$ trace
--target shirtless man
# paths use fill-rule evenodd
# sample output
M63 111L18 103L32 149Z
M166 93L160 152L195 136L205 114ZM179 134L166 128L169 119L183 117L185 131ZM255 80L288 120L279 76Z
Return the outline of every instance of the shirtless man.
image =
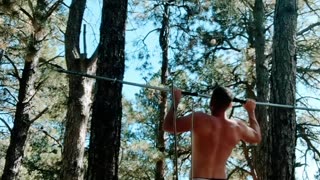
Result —
M256 102L250 99L249 98L243 106L248 113L249 121L249 126L242 121L227 119L226 110L231 107L233 98L230 92L226 89L222 87L218 87L213 91L210 103L211 115L201 112L195 112L193 116L193 130L192 127L192 115L183 116L176 119L176 133L189 131L193 131L193 163L192 168L193 180L205 180L226 179L226 162L234 147L242 140L249 143L260 143L261 139L261 135L260 128L255 116L255 110ZM165 118L163 129L168 132L174 133L174 112L172 106ZM180 101L182 93L180 89L174 89L174 95L175 109L176 109Z

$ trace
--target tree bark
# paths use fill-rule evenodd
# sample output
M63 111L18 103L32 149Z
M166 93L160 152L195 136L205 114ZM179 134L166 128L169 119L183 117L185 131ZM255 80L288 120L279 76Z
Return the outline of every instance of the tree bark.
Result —
M19 89L18 100L16 108L15 117L14 123L11 135L10 144L7 151L6 156L6 160L4 169L3 174L1 180L13 180L17 178L21 166L21 162L24 156L24 152L29 130L32 123L31 121L32 111L32 98L35 94L34 95L35 91L34 87L35 83L36 76L35 78L35 73L37 70L38 63L38 59L36 58L31 61L25 61L25 63L21 79L19 81L19 85L20 85Z
M161 84L163 85L167 85L167 81L168 77L167 73L168 69L168 58L169 36L169 5L166 3L164 6L164 10L162 22L162 26L160 32L159 38L159 42L162 52L162 56L161 77ZM160 97L159 110L159 117L157 133L157 139L156 144L158 151L160 151L162 155L163 154L165 150L165 142L164 137L163 124L166 112L167 102L167 92L161 91ZM157 180L164 180L164 159L162 156L156 161L155 178Z
M266 57L265 54L265 18L264 5L263 0L255 0L253 11L254 23L254 34L253 32L254 40L254 45L256 57L256 78L257 100L259 102L268 102L269 90L269 76ZM253 160L257 179L262 180L267 179L267 175L268 169L265 168L267 161L268 153L267 151L269 143L268 142L268 113L267 106L257 106L256 111L256 116L261 129L262 135L262 140L260 144L254 149L253 154Z
M85 172L84 163L85 140L87 132L88 120L89 120L93 94L93 87L95 80L73 75L69 75L69 95L67 115L65 124L64 147L62 155L62 166L60 175L60 179L65 180L83 180ZM69 71L79 72L89 74L95 74L95 53L92 58L86 60L86 55L80 54L80 36L83 17L86 4L86 0L73 0L70 6L69 17L68 19L65 37L65 47L67 67Z
M272 60L271 83L271 102L273 103L295 105L296 81L296 46L295 41L296 37L297 15L297 1L295 0L290 1L282 0L278 0L276 3L274 21L273 53ZM267 168L268 174L268 179L276 179L291 180L295 179L294 169L295 161L296 131L295 109L289 109L270 107L270 121L271 125L269 134L271 139L269 162L271 162Z
M17 77L19 81L18 101L16 106L15 117L9 145L6 155L6 160L4 169L1 180L13 180L17 178L20 170L22 160L24 156L24 152L29 130L31 125L42 113L36 114L34 112L34 104L33 99L41 86L37 86L37 77L36 73L38 68L42 42L46 40L46 21L50 18L51 14L58 6L61 2L57 0L51 8L52 12L48 12L46 11L47 7L45 1L39 1L33 8L31 14L22 8L18 10L22 13L18 15L24 16L31 22L31 27L27 27L33 31L26 35L21 43L25 43L25 51L23 72L21 77Z
M108 81L97 80L96 85L96 91L93 106L89 153L88 179L93 180L111 179L116 180L118 179L118 158L120 146L121 119L122 117L122 105L121 101L122 97L122 84ZM125 64L125 26L127 15L127 0L120 0L116 1L112 0L103 0L103 6L100 33L100 45L98 53L97 72L97 76L104 76L121 80L123 79Z

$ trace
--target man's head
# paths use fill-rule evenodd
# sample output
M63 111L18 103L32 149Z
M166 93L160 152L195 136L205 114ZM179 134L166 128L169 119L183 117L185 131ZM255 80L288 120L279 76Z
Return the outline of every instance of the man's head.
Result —
M233 96L229 90L223 87L219 86L217 86L213 91L210 102L210 107L211 111L224 111L229 108L233 99Z

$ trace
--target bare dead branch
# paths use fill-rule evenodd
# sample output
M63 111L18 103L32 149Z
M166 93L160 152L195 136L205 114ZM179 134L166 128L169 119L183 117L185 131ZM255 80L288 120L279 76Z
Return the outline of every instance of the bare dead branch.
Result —
M98 57L98 55L99 45L95 50L91 57L89 58L91 62L93 62L97 61Z
M304 1L309 9L313 12L319 16L316 9L313 8L310 4L308 0L304 0Z
M62 5L63 0L59 0L55 2L49 9L45 17L45 19L48 19L52 14L59 6L61 3Z
M46 107L46 108L42 110L39 114L32 119L31 118L30 123L33 123L34 122L42 116L48 109L48 107Z
M55 60L58 58L61 58L65 56L61 55L63 53L61 53L55 56L50 59L46 60L43 60L45 61L38 66L40 67L44 65L46 65Z
M320 157L320 152L317 147L315 147L309 138L305 131L305 128L301 127L300 126L300 130L299 133L300 131L300 136L307 144L308 148L309 148L316 154L317 154L318 157Z
M20 7L20 11L24 12L22 13L24 14L31 20L33 20L32 14L31 16L24 8Z
M20 78L19 73L18 69L15 64L13 60L9 59L11 58L5 54L4 55L4 56L10 63L14 69L14 77L16 77L20 82L21 76Z
M241 144L242 149L246 160L250 169L249 175L250 174L254 180L257 180L257 176L255 172L255 170L253 166L252 161L249 154L249 149L246 144L246 143L242 141Z
M56 142L61 149L63 146L58 139L57 139L52 136L46 131L42 129L41 128L41 132L42 132L47 136Z
M7 129L8 129L11 135L12 131L12 130L8 123L2 118L0 116L0 121L4 124Z
M14 99L16 103L17 101L18 103L18 101L14 95L8 90L10 89L4 88L4 91L8 93L9 93L10 97Z
M297 69L298 74L299 73L304 73L308 72L319 73L320 75L320 68L316 69L307 68L299 67Z
M311 24L307 27L303 29L298 32L297 31L297 36L303 35L304 33L311 30L315 27L320 26L320 22L316 22L316 23Z

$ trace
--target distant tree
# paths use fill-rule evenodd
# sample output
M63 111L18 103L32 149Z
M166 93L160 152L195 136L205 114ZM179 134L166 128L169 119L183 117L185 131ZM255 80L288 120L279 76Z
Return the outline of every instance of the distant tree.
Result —
M169 43L170 21L170 5L168 2L164 2L163 7L163 13L160 30L159 37L159 42L161 49L162 62L161 63L161 72L160 79L161 85L166 86L168 83L168 79L169 55ZM167 92L163 91L160 92L159 107L159 117L157 125L156 138L156 145L159 152L164 153L165 151L165 143L163 125L167 107ZM165 160L164 156L159 156L159 157L156 163L155 175L155 179L158 180L164 180L164 170Z
M319 54L320 43L319 38L320 23L318 21L314 21L309 17L317 16L320 11L317 7L319 6L319 2L299 1L298 27L296 44L297 70L297 102L299 106L312 107L320 107L315 105L319 103L320 99L318 98L320 94L319 87L320 72ZM306 111L297 113L297 131L296 162L296 171L300 170L304 173L297 173L295 174L304 179L319 179L320 175L320 168L314 174L310 173L310 169L315 166L319 167L320 163L319 158L314 158L320 156L319 149L320 145L319 132L319 113L314 111ZM302 86L304 88L298 88Z

